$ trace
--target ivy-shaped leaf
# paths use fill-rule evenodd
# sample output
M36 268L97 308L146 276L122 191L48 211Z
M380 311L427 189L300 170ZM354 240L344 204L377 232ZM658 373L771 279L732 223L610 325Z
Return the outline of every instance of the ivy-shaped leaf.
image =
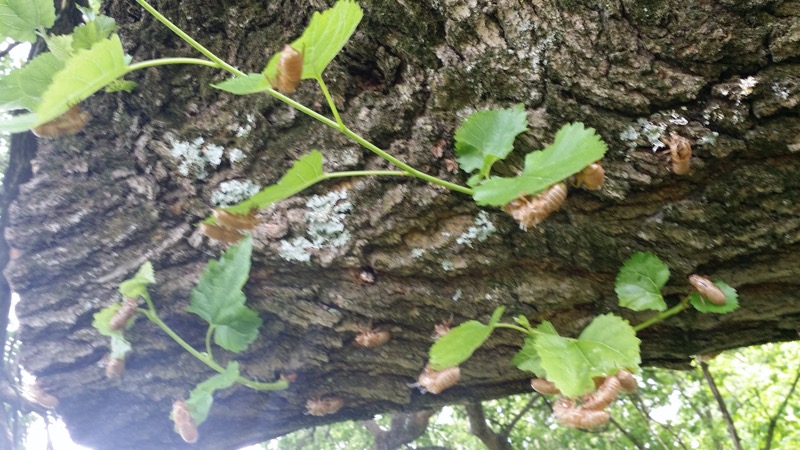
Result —
M434 370L441 370L459 365L465 361L489 338L505 307L498 307L494 312L488 326L474 320L467 321L452 329L433 344L429 351L429 367Z
M119 287L119 292L126 298L136 298L144 295L147 291L147 285L154 284L156 283L153 267L151 262L147 261L141 265L136 274L131 278L122 282Z
M23 67L14 70L0 80L0 110L10 110L24 108L33 111L41 104L43 95L52 82L54 76L65 67L64 63L52 53L43 53L36 57Z
M211 260L202 274L196 287L192 290L191 301L187 311L198 315L209 323L214 330L214 343L226 349L237 353L246 349L256 338L262 321L255 312L245 306L246 298L242 289L248 278L252 248L252 238L248 235L224 252L219 260Z
M124 337L122 330L112 330L110 327L110 322L122 305L118 302L109 306L94 314L92 325L101 334L110 338L111 342L111 359L125 359L126 354L131 350L131 345Z
M132 349L131 344L120 334L118 335L111 335L111 349L109 357L111 359L117 359L124 360L126 356Z
M322 154L316 150L312 150L311 154L301 157L276 184L268 186L241 203L223 209L235 214L248 214L251 210L265 207L289 197L326 178L323 171Z
M37 30L53 27L56 18L53 0L0 0L0 34L3 40L10 38L17 41L35 42L37 38Z
M321 12L314 13L308 26L300 38L290 44L294 49L303 54L303 64L302 79L320 79L323 71L335 56L339 53L355 30L363 17L363 12L360 6L352 0L339 0L333 7ZM268 79L273 79L277 74L278 63L280 58L280 50L270 60L263 72Z
M724 305L716 305L707 300L702 298L698 292L691 294L688 299L694 308L703 313L709 313L724 314L735 310L739 308L738 295L736 290L724 282L717 280L712 282L725 294L726 302Z
M540 151L531 152L526 156L524 170L519 176L507 178L501 177L492 177L474 188L474 199L480 205L502 206L522 195L536 194L556 183L578 172L590 164L602 159L608 148L592 128L585 128L582 123L573 123L564 126L558 131L552 144Z
M577 398L595 389L593 377L610 375L622 369L637 370L640 363L639 341L634 330L626 320L611 314L597 316L576 340L549 333L539 333L535 341L535 349L541 359L540 363L545 372L548 380L554 382L561 392L568 397Z
M102 41L106 39L116 30L117 26L115 20L110 17L101 15L86 23L76 27L72 35L73 39L73 50L87 49L91 48L94 44Z
M546 373L541 364L541 360L535 347L535 336L527 336L525 339L522 347L512 360L512 364L520 370L532 372L538 377L545 377Z
M186 401L189 411L197 427L206 420L210 409L213 403L213 395L216 390L225 389L231 387L239 376L239 364L235 361L230 361L222 373L216 374L205 381L199 384L190 392L190 396Z
M44 38L51 53L57 58L62 61L66 61L73 56L73 39L72 35L49 35L44 37Z
M615 288L619 301L620 306L636 311L652 310L663 311L667 309L667 305L663 298L661 291L670 275L668 266L652 253L637 252L625 261L616 278Z
M461 169L468 173L479 170L478 175L483 178L488 177L490 169L496 161L504 159L513 149L513 144L516 136L527 130L527 116L521 103L512 108L480 111L472 114L464 121L455 134L455 147Z
M127 73L128 64L118 35L113 34L110 38L97 43L87 50L80 50L70 59L66 62L66 66L53 77L53 82L45 92L43 100L36 110L38 117L38 124L45 123L59 116L65 112L72 106L87 98L108 84L121 77Z
M212 87L237 95L245 95L264 91L271 86L264 74L257 73L255 74L248 74L243 77L234 77L226 80L218 84L212 85Z

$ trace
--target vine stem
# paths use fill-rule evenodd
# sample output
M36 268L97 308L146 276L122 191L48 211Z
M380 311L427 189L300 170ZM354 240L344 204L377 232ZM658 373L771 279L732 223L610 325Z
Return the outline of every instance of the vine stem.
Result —
M162 58L144 61L132 64L127 69L127 73L146 68L166 65L183 64L189 64L200 65L215 68L222 68L216 63L211 61L195 58L179 58Z
M327 173L324 174L320 181L334 178L349 177L372 176L413 176L405 171L371 170L364 170L362 171L346 171Z
M322 123L341 132L362 146L407 172L413 176L433 184L439 185L451 190L472 196L474 191L470 188L453 183L447 181L420 171L403 162L376 146L345 126L342 122L331 98L323 81L318 79L336 120L332 120L318 113L271 88L266 88L264 92ZM145 0L135 0L158 20L194 48L216 64L209 66L223 69L238 77L245 77L245 73L227 63L192 38L154 8Z
M687 296L679 304L674 307L655 316L645 321L634 327L634 331L638 332L653 325L681 312L689 308L690 304Z
M530 331L523 328L519 326L510 324L502 323L498 323L493 326L496 328L502 328L511 329L522 332L522 333L526 334L530 334Z
M145 315L148 319L160 328L177 343L196 358L217 372L222 373L226 370L209 355L205 355L197 350L180 337L177 333L161 320L154 308L152 302L147 293L144 293L144 297L148 305L148 310L138 309L138 311ZM271 383L267 383L257 382L240 376L235 380L239 383L258 391L264 391L283 390L288 388L288 382L282 379Z
M206 353L211 360L214 360L212 351L211 346L211 337L214 330L214 326L213 325L209 325L206 335L205 340L206 349Z
M332 113L339 127L340 131L346 128L341 119L334 101L333 100L322 77L316 78L325 97L328 103Z

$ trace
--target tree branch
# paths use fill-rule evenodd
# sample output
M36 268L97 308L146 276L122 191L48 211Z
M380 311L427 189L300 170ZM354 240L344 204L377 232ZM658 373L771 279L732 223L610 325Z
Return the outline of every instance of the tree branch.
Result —
M789 399L793 394L800 380L800 368L798 368L795 378L787 394L775 414L771 417L765 441L764 450L770 450L775 429L778 421L788 403Z
M646 447L625 430L612 416L610 419L611 424L615 426L637 449L644 450L646 449Z
M470 425L470 432L481 440L489 450L511 450L511 446L505 438L495 432L488 426L481 403L469 403L465 405Z
M533 406L534 402L541 397L532 396L526 404L515 416L511 421L502 428L499 434L502 438L507 441L510 434L513 429L519 421Z
M430 419L437 411L426 410L411 413L396 413L391 415L391 426L389 430L384 430L373 420L362 421L362 425L374 436L375 441L372 450L395 450L413 441L425 433Z
M705 379L716 401L724 419L727 425L728 430L735 447L738 450L742 450L741 443L734 424L728 410L712 376L710 373L707 362L699 361L699 363Z

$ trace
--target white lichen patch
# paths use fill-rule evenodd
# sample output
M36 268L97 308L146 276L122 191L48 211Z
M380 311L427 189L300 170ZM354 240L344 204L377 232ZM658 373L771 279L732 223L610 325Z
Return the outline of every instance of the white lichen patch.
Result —
M643 118L639 118L635 125L631 125L618 135L621 140L628 142L628 147L637 147L640 139L644 140L652 146L652 150L655 151L666 146L661 140L667 128L667 124L648 120Z
M454 269L454 265L452 261L448 260L444 260L441 264L442 269L447 272L455 270Z
M462 234L457 237L456 243L466 245L472 248L473 246L473 241L483 242L496 231L496 228L489 218L485 211L480 211L473 222L473 226L471 226Z
M781 100L787 100L790 95L790 90L784 85L780 83L774 82L771 87L773 92L775 96Z
M249 180L240 181L238 180L229 180L221 183L216 191L212 192L211 200L214 205L221 206L229 206L245 200L259 191L261 187Z
M421 257L422 257L426 250L421 248L416 248L411 250L410 254L412 259L417 259Z
M461 289L457 289L452 298L453 301L457 301L461 298L463 294Z
M238 148L234 148L228 151L228 158L232 165L233 164L237 163L246 159L246 155L243 151Z
M750 75L749 77L739 80L740 93L738 94L738 98L740 99L749 95L752 94L754 88L758 82L756 78Z
M246 119L247 123L238 127L236 131L236 137L245 137L249 135L252 130L255 123L255 118L253 114L247 114Z
M171 147L170 152L171 156L178 160L178 170L181 175L186 176L192 176L198 179L204 179L208 174L207 167L217 168L221 163L224 152L224 147L214 144L206 144L204 138L199 137L190 142L174 139L170 139Z
M352 239L349 231L345 229L345 220L348 214L352 209L352 203L347 200L348 195L346 190L341 190L322 195L312 196L306 203L308 210L304 216L304 220L306 227L305 235L281 242L281 249L278 255L287 260L293 261L310 262L311 251L327 248L339 248L344 246Z

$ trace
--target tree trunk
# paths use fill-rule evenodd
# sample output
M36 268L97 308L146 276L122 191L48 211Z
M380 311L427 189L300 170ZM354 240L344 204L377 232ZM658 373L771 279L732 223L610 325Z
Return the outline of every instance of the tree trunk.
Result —
M408 388L424 367L434 325L442 321L485 320L497 306L506 305L506 317L523 314L533 322L549 319L562 334L576 334L594 317L612 310L637 324L651 315L619 310L614 290L615 273L633 251L653 251L670 266L672 276L666 291L672 304L689 291L686 277L694 272L725 280L739 291L741 309L724 317L686 312L641 333L643 364L684 368L693 354L798 338L800 263L800 2L788 0L652 0L414 1L361 0L365 17L354 37L324 74L346 124L386 150L427 172L463 183L465 174L449 171L455 129L471 111L523 103L531 124L518 149L520 154L546 145L564 122L579 121L597 129L610 148L604 161L607 183L597 193L572 188L564 208L527 233L499 209L484 208L496 231L483 241L469 239L479 209L469 197L407 178L358 179L320 185L261 213L247 296L264 321L259 338L239 360L247 377L268 381L282 374L298 374L288 390L261 394L240 386L219 393L195 449L237 448L316 424L371 417L380 412L408 412L529 391L528 376L508 364L522 340L517 334L499 330L463 367L460 383L437 396ZM82 134L57 140L40 140L32 177L3 217L12 258L4 273L19 296L23 364L60 403L59 411L77 442L99 449L181 448L168 416L172 402L213 373L147 321L141 319L126 334L135 347L122 380L105 380L102 366L108 342L91 327L93 313L119 299L115 288L146 260L154 262L158 284L150 291L163 319L195 347L202 348L205 326L183 310L207 260L218 257L222 247L203 238L195 224L210 213L213 193L227 180L249 180L262 186L276 182L297 157L319 148L329 169L391 169L389 164L330 129L265 95L237 97L209 87L225 74L204 67L149 68L132 76L140 84L132 94L98 94L83 103L93 117ZM154 5L210 49L244 71L260 72L269 56L300 34L313 12L326 2L163 0ZM106 0L107 12L120 23L122 42L135 61L164 56L198 56L132 1ZM344 190L340 204L347 233L308 254L299 243L312 237L307 200ZM171 151L196 139L247 154L245 161L183 168ZM651 150L673 132L691 140L694 152L690 174L676 177L666 157ZM333 416L305 416L307 398L330 393L345 399L345 407ZM361 348L352 343L358 329L372 324L391 331L393 339L383 347ZM324 98L313 82L305 81L293 98L326 114ZM365 267L378 274L375 284L359 284L355 279Z

